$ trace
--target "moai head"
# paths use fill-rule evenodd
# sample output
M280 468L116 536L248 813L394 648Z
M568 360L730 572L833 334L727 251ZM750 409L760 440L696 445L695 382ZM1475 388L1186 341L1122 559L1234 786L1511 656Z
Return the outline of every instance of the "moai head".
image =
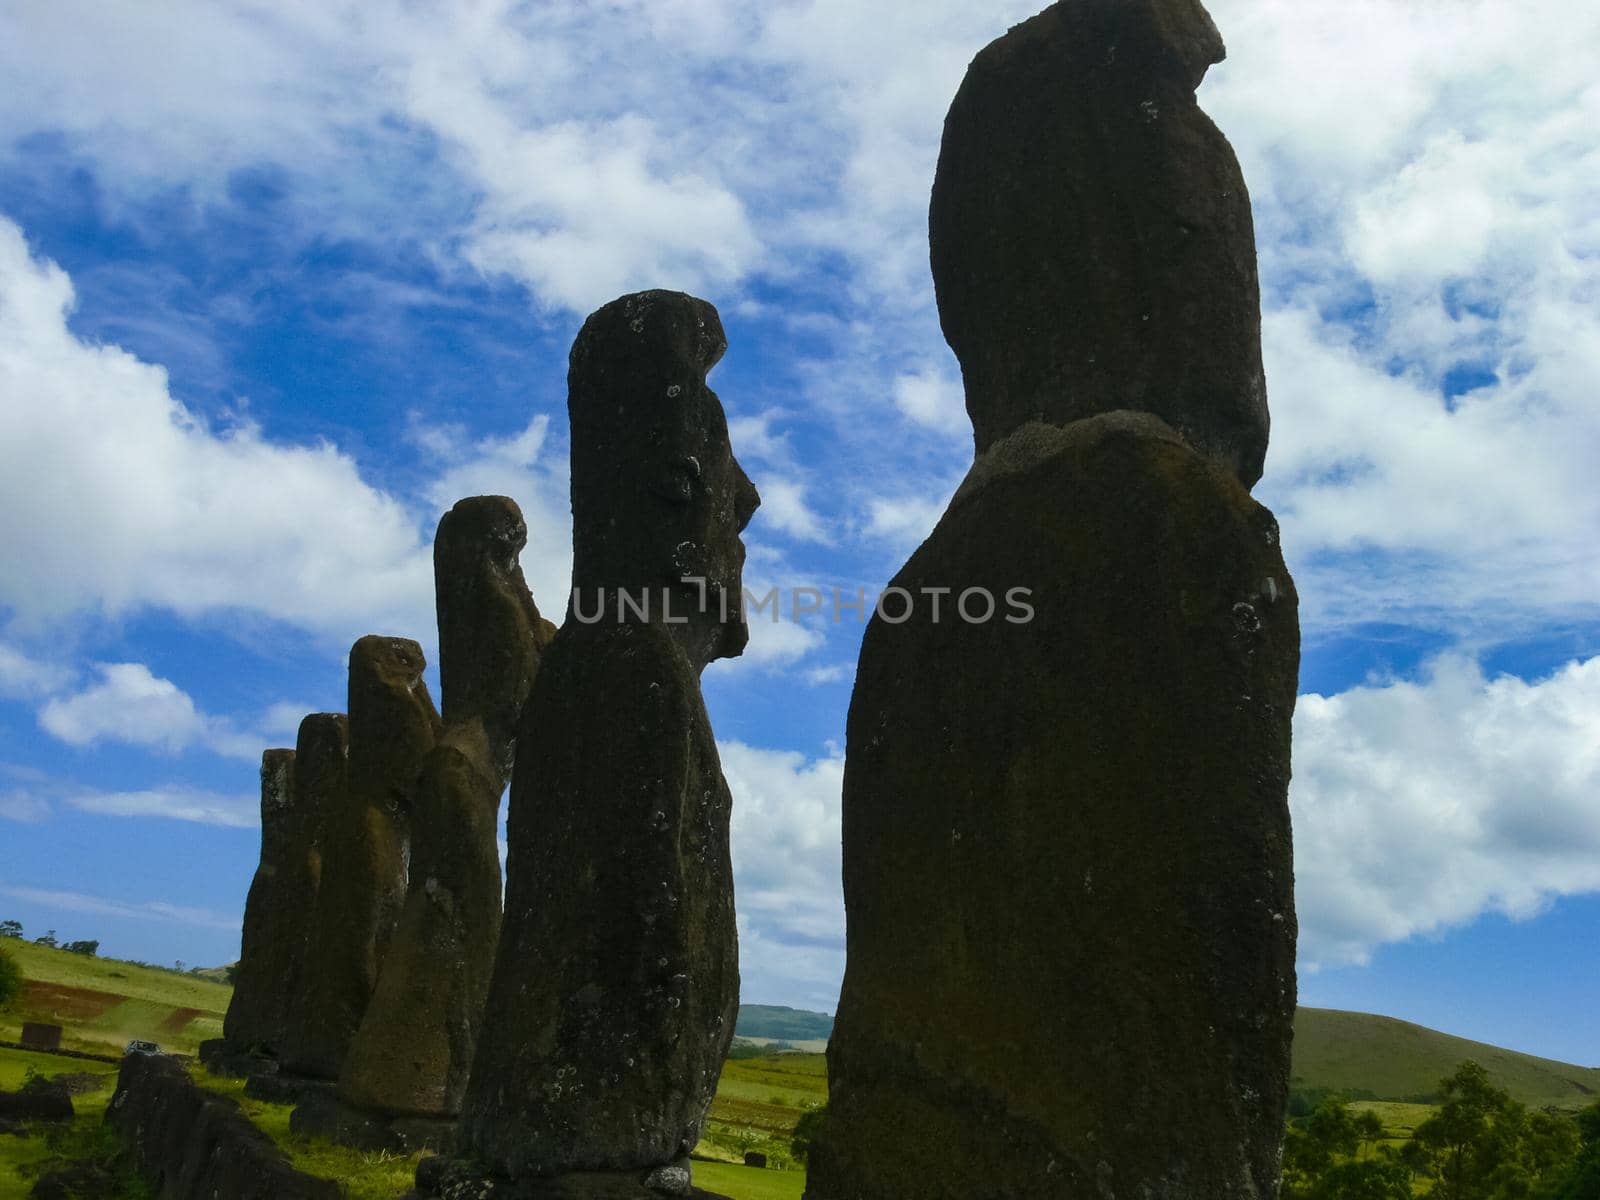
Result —
M540 652L550 635L526 584L518 557L527 543L527 527L515 501L501 495L463 498L441 519L433 547L440 651L441 706L444 724L454 726L475 719L482 719L495 763L504 758L537 669Z
M276 855L292 851L298 824L294 783L295 751L288 749L268 749L263 754L260 771L260 810L262 834L262 861L276 861Z
M732 453L724 410L705 378L726 350L726 338L713 305L682 293L650 291L619 298L588 317L573 346L569 372L574 532L574 587L591 607L597 590L606 594L613 618L617 590L651 598L650 620L672 630L696 665L740 654L749 638L741 604L744 548L740 535L761 500ZM662 610L663 591L671 593L671 621L687 616L687 624L668 623Z
M961 364L979 454L1030 420L1059 425L1118 409L1154 413L1178 431L1193 448L1232 470L1248 488L1260 477L1268 430L1253 222L1247 190L1231 145L1199 107L1194 93L1210 65L1224 59L1223 41L1199 0L1062 0L992 43L974 59L947 116L930 209L930 247L941 325Z
M336 805L346 788L349 750L349 722L343 713L313 713L303 718L298 730L294 764L294 788L313 819L320 823L326 811Z
M431 748L439 733L439 718L422 677L427 663L419 644L409 639L369 635L354 643L349 660L350 783L365 801L397 814L406 814L422 756Z

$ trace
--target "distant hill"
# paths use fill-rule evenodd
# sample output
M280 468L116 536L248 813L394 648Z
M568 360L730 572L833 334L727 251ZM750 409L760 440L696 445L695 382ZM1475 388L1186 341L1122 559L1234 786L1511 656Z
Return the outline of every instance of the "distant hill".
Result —
M1440 1082L1468 1058L1483 1066L1497 1085L1522 1102L1537 1106L1582 1107L1600 1098L1600 1069L1561 1063L1454 1036L1385 1016L1302 1007L1297 1016L1292 1071L1294 1089L1301 1092L1324 1089L1391 1101L1432 1100ZM742 1038L810 1044L827 1041L834 1021L828 1014L775 1006L743 1005L735 1032Z
M1297 1090L1324 1088L1337 1091L1366 1092L1381 1100L1429 1100L1437 1093L1439 1083L1465 1059L1476 1061L1487 1070L1495 1084L1522 1102L1537 1106L1582 1107L1600 1098L1600 1070L1540 1058L1449 1035L1386 1016L1302 1007L1297 1015L1292 1071L1293 1085Z
M797 1043L827 1040L832 1031L833 1017L829 1014L796 1009L783 1006L751 1005L740 1004L736 1025L736 1035L745 1038L782 1041Z

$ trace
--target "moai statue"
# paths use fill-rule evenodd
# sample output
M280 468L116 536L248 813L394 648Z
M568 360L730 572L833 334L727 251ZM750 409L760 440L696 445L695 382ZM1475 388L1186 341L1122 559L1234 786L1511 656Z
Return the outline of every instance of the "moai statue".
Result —
M542 660L518 751L510 802L507 904L491 992L463 1112L460 1150L500 1179L547 1181L563 1195L676 1193L690 1189L687 1155L698 1138L734 1028L738 993L737 949L728 832L730 799L699 685L708 661L741 653L749 636L742 615L742 532L760 499L732 454L723 409L705 379L727 344L715 308L685 294L655 291L620 298L589 316L573 347L569 374L575 593L565 623Z
M367 635L354 643L349 660L349 767L346 800L326 814L323 850L323 871L308 953L301 1023L286 1052L285 1069L298 1076L335 1081L369 1003L406 894L410 814L421 764L439 736L439 719L422 677L426 664L419 644L406 639Z
M321 885L323 855L328 819L348 805L349 723L345 714L321 713L307 715L298 727L292 786L297 808L315 823L315 839L292 860L292 869L298 880L293 902L299 927L297 958L292 972L281 983L285 996L284 1025L278 1053L280 1061L286 1060L292 1047L305 1041L309 986L308 961L316 928L316 907Z
M1217 1199L1276 1196L1295 997L1293 876L1287 792L1298 661L1297 604L1271 513L1249 497L1267 437L1248 199L1229 145L1196 107L1193 91L1222 44L1196 0L1065 0L988 47L973 64L948 118L931 213L932 255L944 328L961 361L980 455L935 530L892 582L917 600L911 620L869 624L849 715L842 818L848 961L829 1057L830 1115L808 1164L810 1200L951 1197Z
M295 981L299 978L317 887L316 872L320 814L295 789L295 750L273 749L264 752L261 767L261 857L246 900L239 959L232 998L223 1024L224 1044L231 1053L275 1058L282 1048Z
M502 885L498 848L499 803L509 778L517 728L543 652L556 630L536 609L518 562L528 534L519 508L505 496L463 499L441 520L434 546L444 733L424 761L411 815L412 851L408 897L372 1000L341 1072L337 1098L345 1108L335 1135L358 1144L438 1145L448 1131L419 1122L382 1122L373 1118L452 1119L460 1110L499 936Z

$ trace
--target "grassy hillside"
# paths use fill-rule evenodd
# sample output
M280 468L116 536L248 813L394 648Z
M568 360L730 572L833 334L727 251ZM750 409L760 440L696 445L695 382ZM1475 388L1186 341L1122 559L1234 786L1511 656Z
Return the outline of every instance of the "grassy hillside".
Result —
M1440 1082L1467 1058L1486 1068L1494 1082L1524 1104L1580 1108L1600 1097L1600 1070L1552 1061L1453 1036L1388 1017L1302 1007L1297 1016L1292 1072L1295 1087L1370 1092L1379 1100L1402 1101L1430 1098Z
M16 962L26 982L23 997L0 1017L0 1040L18 1041L23 1021L40 1021L64 1026L66 1048L99 1053L119 1053L129 1039L150 1040L179 1053L193 1053L202 1040L220 1035L222 1018L232 993L225 983L110 959L91 958L8 938L2 944Z

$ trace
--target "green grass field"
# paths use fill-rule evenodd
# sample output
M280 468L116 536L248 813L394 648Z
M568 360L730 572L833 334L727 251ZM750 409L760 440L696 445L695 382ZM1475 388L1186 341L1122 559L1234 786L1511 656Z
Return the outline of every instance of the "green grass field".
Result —
M222 1019L231 995L231 987L213 980L108 959L92 958L8 938L1 943L16 962L26 982L23 998L0 1016L0 1040L18 1041L23 1021L38 1021L63 1025L66 1048L98 1053L119 1054L130 1039L150 1040L178 1053L193 1054L201 1041L220 1035Z
M102 1081L99 1089L73 1096L76 1118L67 1136L77 1135L77 1141L96 1137L115 1086L117 1068L112 1065L0 1048L0 1090L15 1090L23 1084L30 1071L49 1078L65 1074L93 1076ZM29 1195L33 1182L30 1169L54 1157L56 1153L44 1136L19 1137L0 1137L0 1200L11 1200Z
M295 1167L303 1172L339 1182L345 1189L347 1200L394 1200L410 1188L416 1165L422 1155L408 1156L357 1151L320 1140L293 1136L289 1129L290 1106L263 1103L243 1095L244 1081L212 1077L196 1066L192 1071L197 1083L208 1090L234 1100L260 1129L267 1133L289 1156Z
M1527 1056L1379 1016L1302 1008L1297 1019L1293 1072L1296 1089L1358 1090L1381 1098L1356 1105L1379 1113L1391 1138L1403 1141L1431 1109L1421 1102L1466 1058L1481 1062L1497 1085L1528 1105L1579 1108L1600 1095L1600 1071ZM232 990L219 980L85 957L9 939L5 942L29 984L22 1001L0 1017L0 1040L17 1040L22 1020L52 1021L65 1026L67 1047L116 1054L131 1037L158 1042L169 1050L192 1054L201 1040L218 1035ZM792 1200L804 1190L804 1175L789 1155L793 1126L806 1110L827 1102L826 1068L823 1054L790 1052L730 1060L725 1066L697 1155L698 1185L740 1200ZM292 1141L287 1130L288 1109L244 1100L238 1082L207 1080L208 1085L241 1101L256 1121L286 1147L301 1168L346 1183L354 1200L389 1200L403 1191L414 1161ZM100 1070L112 1075L112 1066L0 1051L0 1087L15 1087L30 1063L43 1074ZM0 1138L0 1200L19 1155L42 1153L36 1143ZM813 1032L801 1014L776 1009L788 1033ZM753 1150L768 1154L768 1170L742 1167L744 1153ZM98 1120L110 1088L101 1097L84 1097L83 1111Z

